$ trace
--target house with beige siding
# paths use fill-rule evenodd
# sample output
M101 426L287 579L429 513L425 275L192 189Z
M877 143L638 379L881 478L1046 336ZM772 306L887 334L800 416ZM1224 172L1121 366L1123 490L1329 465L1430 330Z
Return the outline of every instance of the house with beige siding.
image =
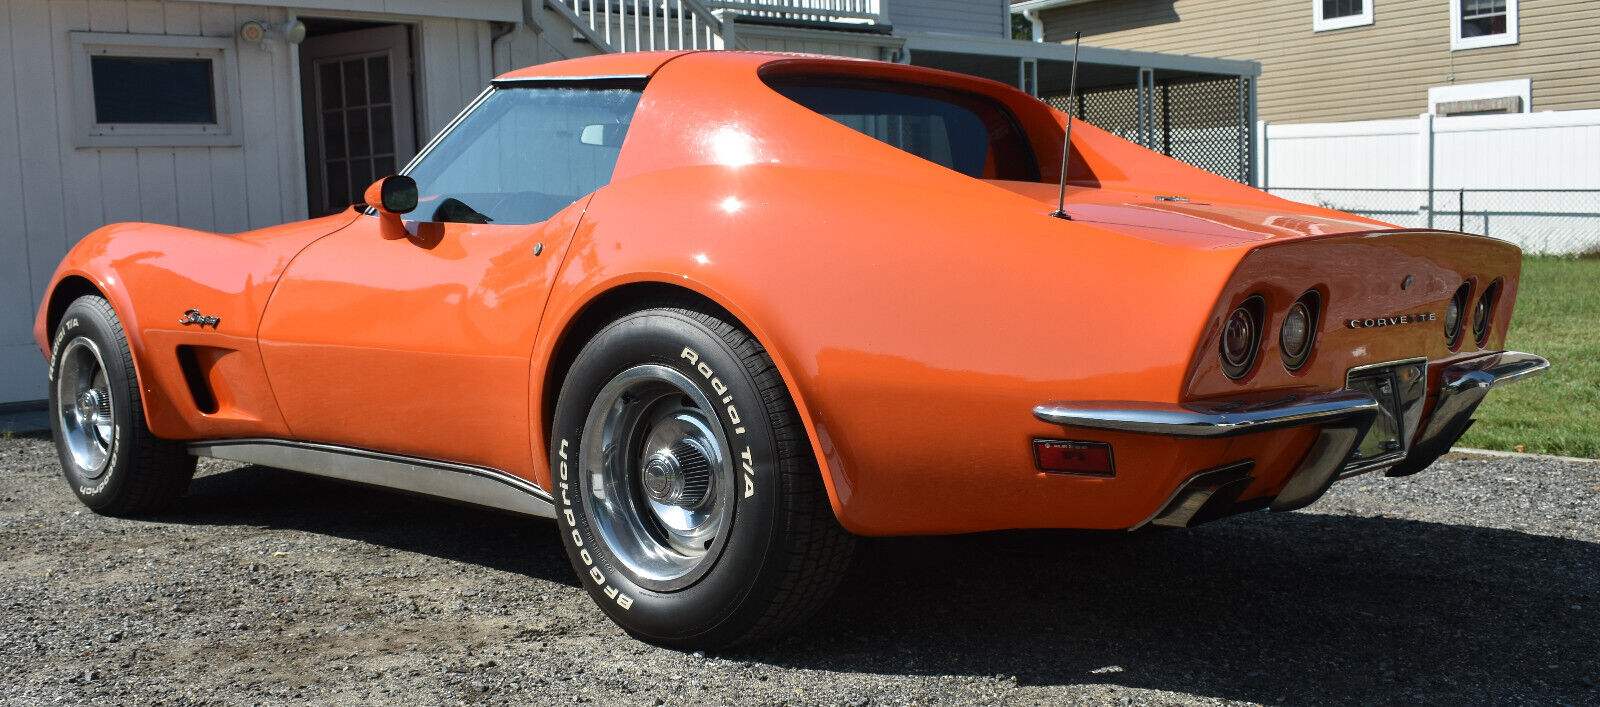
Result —
M1259 118L1275 123L1332 122L1472 114L1600 109L1600 43L1594 36L1600 25L1600 3L1593 0L1124 0L1029 0L1012 3L1012 10L1032 20L1036 39L1051 43L1069 42L1075 31L1094 46L1258 61L1262 70L1257 92Z
M1100 48L1202 55L1259 62L1252 183L1279 196L1362 214L1401 226L1449 228L1506 239L1528 252L1569 255L1600 252L1600 109L1600 0L1017 0L1011 9L1030 24L1034 41L1057 48L1081 31L1084 43Z

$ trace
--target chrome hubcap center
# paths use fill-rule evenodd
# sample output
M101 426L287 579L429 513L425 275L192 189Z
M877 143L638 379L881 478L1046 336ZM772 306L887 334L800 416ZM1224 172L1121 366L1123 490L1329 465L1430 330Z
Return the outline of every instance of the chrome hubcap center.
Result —
M683 440L666 449L658 450L647 459L643 468L642 485L649 498L655 502L684 508L693 508L703 501L709 486L710 466L707 457L690 440Z
M682 473L675 458L668 452L663 450L653 455L646 463L643 476L643 486L652 500L664 503L674 503L682 493Z
M103 416L103 406L108 406L108 401L99 388L84 391L79 397L76 412L82 425L94 425L99 424Z
M61 433L60 441L83 476L88 479L98 479L106 471L115 434L113 402L106 373L98 347L88 338L78 338L68 343L61 354L56 383L57 417Z

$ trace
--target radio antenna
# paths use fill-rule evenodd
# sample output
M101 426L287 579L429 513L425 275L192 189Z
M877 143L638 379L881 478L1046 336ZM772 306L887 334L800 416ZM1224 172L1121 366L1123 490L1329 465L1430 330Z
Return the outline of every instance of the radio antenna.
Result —
M1081 32L1074 32L1074 50L1071 70L1067 111L1067 118L1061 165L1060 183L1058 195L1058 207L1052 216L1068 220L1073 219L1064 209L1065 192L1068 178L1072 130L1076 100L1076 87L1079 59L1079 49L1081 45Z

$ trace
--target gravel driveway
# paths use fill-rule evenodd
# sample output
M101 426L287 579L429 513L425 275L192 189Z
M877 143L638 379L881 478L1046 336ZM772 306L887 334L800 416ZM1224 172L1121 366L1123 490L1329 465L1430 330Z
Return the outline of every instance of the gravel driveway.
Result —
M841 593L807 629L776 643L725 655L684 654L635 643L606 620L577 586L552 525L273 471L205 461L183 507L154 520L103 519L81 508L62 481L49 439L34 434L0 442L0 704L33 705L56 701L108 703L472 703L587 702L633 704L766 703L872 705L955 703L1048 704L1278 702L1600 703L1600 465L1524 459L1453 458L1412 479L1365 477L1344 483L1308 512L1248 514L1190 531L1136 533L1039 532L865 541Z

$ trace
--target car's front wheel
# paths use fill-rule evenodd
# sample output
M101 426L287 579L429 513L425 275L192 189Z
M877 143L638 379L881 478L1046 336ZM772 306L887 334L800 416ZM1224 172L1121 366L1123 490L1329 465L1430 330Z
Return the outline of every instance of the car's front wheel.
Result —
M115 516L144 514L160 509L184 494L194 473L195 460L180 444L155 437L145 425L141 394L129 345L115 310L104 298L90 295L78 298L67 307L53 339L48 397L52 430L65 477L77 497L94 512Z
M562 388L554 416L551 459L561 531L571 562L591 595L620 626L642 640L682 648L721 648L773 635L804 619L831 594L848 562L854 539L835 520L800 419L770 358L752 336L717 314L693 308L659 308L627 313L600 330L575 357Z

